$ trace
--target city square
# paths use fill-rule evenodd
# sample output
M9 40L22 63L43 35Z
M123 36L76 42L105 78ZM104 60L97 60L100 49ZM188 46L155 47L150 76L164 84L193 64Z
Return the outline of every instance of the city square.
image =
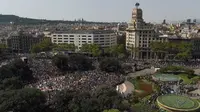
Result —
M173 4L168 1L161 1L164 3L153 1L147 1L139 3L128 0L126 2L117 0L103 1L67 1L24 1L12 2L3 0L0 11L5 12L11 12L12 15L0 14L0 112L200 112L200 21L198 18L198 12L194 13L196 5L200 3L195 0L192 3L187 1L178 2L170 0ZM27 10L26 16L16 15ZM32 15L38 15L35 17L45 17L45 19L38 18L34 19ZM187 6L188 8L181 7L180 5ZM88 19L90 15L94 19ZM174 22L175 18L180 18ZM60 17L64 19L55 19Z

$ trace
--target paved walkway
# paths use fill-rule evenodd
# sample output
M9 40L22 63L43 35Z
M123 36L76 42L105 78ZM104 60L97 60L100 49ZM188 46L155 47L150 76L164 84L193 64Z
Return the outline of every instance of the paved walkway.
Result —
M130 73L129 72L128 77L136 78L135 77L149 75L155 73L155 70L153 69L143 69L145 70L138 71L134 73Z
M194 69L194 74L195 74L200 76L200 69Z

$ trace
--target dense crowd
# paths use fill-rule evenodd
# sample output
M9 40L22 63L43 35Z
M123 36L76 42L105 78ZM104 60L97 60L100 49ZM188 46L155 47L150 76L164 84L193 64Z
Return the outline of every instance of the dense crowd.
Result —
M132 63L132 65L133 67L135 63L136 64L139 70L142 69L150 67L153 67L151 66L158 68L163 68L169 66L184 66L189 68L194 69L200 68L200 63L199 59L197 62L197 60L183 61L161 61L157 60L159 61L152 60L154 61L150 60L137 60L131 59L127 59L123 62L128 63Z
M34 59L28 62L31 69L33 72L33 76L39 80L34 83L29 85L29 87L35 87L43 91L50 91L66 89L71 90L81 90L79 91L86 90L92 90L96 88L97 86L102 85L114 86L124 81L124 78L122 74L111 73L107 73L99 70L97 69L90 71L84 71L68 72L64 72L66 73L61 72L52 64L51 60L45 59Z
M183 66L194 69L199 68L200 68L200 62L198 61L154 61L150 62L151 65L155 67L161 68L169 66Z

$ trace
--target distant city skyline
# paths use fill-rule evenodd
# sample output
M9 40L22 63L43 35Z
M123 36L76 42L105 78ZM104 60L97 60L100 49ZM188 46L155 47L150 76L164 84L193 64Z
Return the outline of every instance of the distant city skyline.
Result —
M0 14L11 14L16 15L21 17L25 17L39 19L62 20L73 20L77 19L82 18L88 21L111 22L130 22L132 9L135 7L135 3L137 2L141 3L139 7L143 9L143 17L145 21L150 22L159 22L165 19L168 21L176 21L190 19L188 18L195 19L200 19L199 11L200 7L199 8L200 0L191 0L193 1L187 0L0 0L1 4L0 10Z

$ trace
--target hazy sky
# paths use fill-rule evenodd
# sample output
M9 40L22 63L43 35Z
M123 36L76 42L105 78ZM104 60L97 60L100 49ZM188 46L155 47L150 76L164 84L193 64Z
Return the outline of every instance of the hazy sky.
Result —
M164 19L171 20L184 20L190 18L200 18L200 0L0 0L0 14L12 14L24 17L38 18L45 19L73 20L77 18L84 18L85 20L96 21L126 21L126 22L130 21L132 8L134 8L134 4L139 1L140 6L143 10L144 16L145 21L149 22L152 21L152 22L159 21Z

